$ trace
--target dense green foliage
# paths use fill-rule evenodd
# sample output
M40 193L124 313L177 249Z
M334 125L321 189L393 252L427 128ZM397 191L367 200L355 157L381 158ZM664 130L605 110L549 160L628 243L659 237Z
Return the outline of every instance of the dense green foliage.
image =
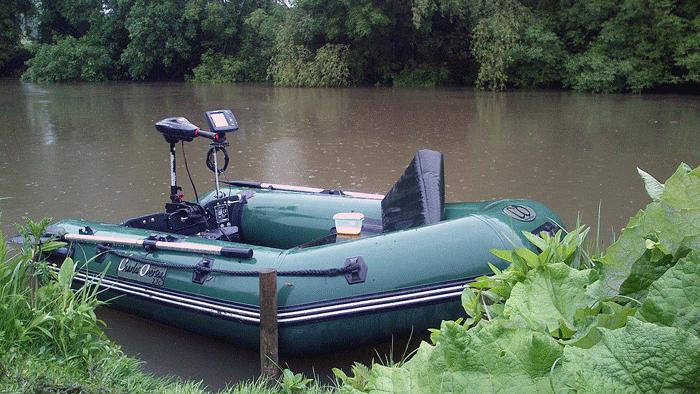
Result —
M79 81L102 81L108 79L112 65L109 55L104 47L87 42L84 38L79 39L69 36L60 39L53 45L47 45L41 46L35 56L27 62L29 68L24 74L24 79L40 82Z
M276 84L287 86L311 86L332 87L345 86L349 85L349 69L346 55L347 45L331 44L326 44L313 55L303 46L294 47L279 53L272 58L269 72Z
M463 304L469 316L465 322L444 322L431 336L432 344L423 343L414 357L400 367L374 366L361 374L362 380L346 377L342 393L424 393L447 392L524 393L635 393L666 392L689 393L700 391L700 230L700 168L693 170L682 165L664 185L640 171L653 201L631 221L618 240L601 258L591 259L580 249L587 231L580 228L565 236L526 236L542 251L538 255L526 249L493 252L512 264L505 270L494 269L494 275L480 278L463 296Z
M272 80L277 85L302 86L390 85L399 86L475 85L481 89L500 90L508 88L568 88L580 91L609 92L675 90L689 91L700 86L700 3L694 0L417 0L298 0L290 2L271 0L204 0L198 1L146 0L8 0L0 8L0 25L4 39L0 41L0 70L6 74L17 71L17 64L29 55L20 40L23 36L39 43L23 79L30 81L58 81L120 79L147 80L161 79L206 82L239 82ZM37 34L22 34L21 27L35 26Z

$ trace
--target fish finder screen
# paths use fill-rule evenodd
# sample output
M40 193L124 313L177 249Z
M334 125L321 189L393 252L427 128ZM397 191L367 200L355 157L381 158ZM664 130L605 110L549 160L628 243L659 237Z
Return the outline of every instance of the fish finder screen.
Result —
M217 128L225 127L229 125L227 120L223 113L215 113L211 115L211 118L214 124Z

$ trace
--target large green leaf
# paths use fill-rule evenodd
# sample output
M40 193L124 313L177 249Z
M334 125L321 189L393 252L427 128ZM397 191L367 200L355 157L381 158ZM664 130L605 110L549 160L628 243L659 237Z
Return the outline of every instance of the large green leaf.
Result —
M587 307L591 303L586 295L586 287L598 279L597 273L592 270L577 270L563 263L557 263L543 266L529 272L525 281L515 285L509 298L506 302L506 315L514 316L519 315L533 327L544 325L549 333L559 337L561 329L565 334L575 332L574 316L578 309Z
M664 213L660 203L656 202L648 204L645 211L639 211L637 215L632 218L616 242L611 245L604 256L599 259L602 264L601 271L603 275L603 280L601 284L601 295L608 298L616 296L622 283L628 278L632 266L641 256L646 250L645 236L656 233L655 224L663 220Z
M71 258L66 258L64 262L63 262L59 271L58 277L58 281L59 285L63 288L70 288L71 283L74 277L75 264Z
M579 393L695 393L700 391L700 339L680 329L672 327L661 327L651 323L645 323L631 317L624 328L613 330L601 329L602 335L601 341L590 349L585 349L569 346L564 349L563 372L571 379L572 389Z
M658 201L660 197L664 190L664 184L661 183L651 175L637 167L638 172L644 182L647 193L653 201Z
M621 284L619 291L620 295L636 300L640 303L644 302L648 291L651 284L658 279L671 267L675 264L673 256L665 250L662 245L650 239L646 240L647 249L637 261L632 265L628 278Z
M637 307L623 306L613 302L603 302L592 308L584 308L577 311L575 318L577 329L576 333L568 340L563 342L564 344L585 348L589 348L600 342L601 334L599 328L615 329L620 328L625 326L629 317L634 315L637 310Z
M659 197L659 201L650 203L646 209L630 220L617 242L610 246L606 254L599 261L603 264L602 271L604 280L601 287L604 296L613 297L617 295L623 282L627 279L634 265L647 250L646 240L656 236L660 245L672 255L674 261L683 256L688 249L700 248L700 168L693 170L683 163L666 182L663 193ZM634 292L634 289L627 288L625 292Z
M513 326L511 322L493 321L483 323L471 330L453 322L442 322L440 340L436 345L422 344L415 356L400 368L392 367L374 366L369 387L371 393L547 393L553 392L550 376L555 361L561 357L563 346L559 344L547 334Z
M671 327L677 327L693 333L696 337L700 337L700 253L694 250L686 257L680 260L675 266L671 268L660 278L651 285L647 298L638 313L640 317L649 322Z
M665 211L665 220L659 223L659 242L677 259L689 248L700 249L700 192L700 167L691 171L686 164L682 164L676 172L666 183L665 190L659 199Z

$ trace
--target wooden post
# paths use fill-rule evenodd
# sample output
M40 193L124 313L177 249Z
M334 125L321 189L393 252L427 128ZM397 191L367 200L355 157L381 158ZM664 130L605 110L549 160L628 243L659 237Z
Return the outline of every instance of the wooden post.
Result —
M261 271L259 275L260 299L260 345L261 375L273 378L279 377L278 334L277 305L277 270L270 268Z

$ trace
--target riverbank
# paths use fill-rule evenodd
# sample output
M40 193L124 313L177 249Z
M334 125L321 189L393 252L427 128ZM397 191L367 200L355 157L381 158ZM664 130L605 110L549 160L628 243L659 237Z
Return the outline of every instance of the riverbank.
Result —
M95 316L95 308L105 304L97 299L97 287L88 285L75 289L71 288L77 265L68 258L57 273L43 261L34 261L32 257L48 252L64 244L53 240L37 247L28 241L40 237L49 221L45 220L39 223L26 221L27 230L21 232L25 240L22 250L8 247L0 232L0 393L172 393L195 394L212 392L201 382L185 381L175 377L156 377L143 371L141 362L124 354L119 346L108 339L102 330L105 325ZM275 393L279 392L312 393L331 393L337 391L336 387L320 385L301 375L285 369L279 382L262 378L255 381L235 383L218 393Z
M113 356L103 358L87 367L78 362L67 361L57 356L30 354L19 351L9 351L0 356L0 391L4 393L40 393L47 394L82 393L86 394L109 393L138 394L142 393L181 394L236 394L240 393L261 394L287 392L292 393L329 394L338 392L337 387L323 386L311 381L303 382L307 378L287 379L278 383L269 379L236 383L225 389L217 391L211 390L201 382L185 381L175 377L165 378L153 376L142 371L141 362L136 359L127 357L117 351Z

